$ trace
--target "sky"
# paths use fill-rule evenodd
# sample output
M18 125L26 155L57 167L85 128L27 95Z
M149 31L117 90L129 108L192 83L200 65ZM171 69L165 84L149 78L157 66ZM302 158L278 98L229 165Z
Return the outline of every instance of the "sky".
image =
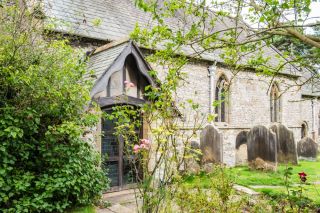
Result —
M311 0L311 4L310 7L311 11L309 15L307 20L303 23L307 24L309 23L313 23L318 20L319 22L320 20L320 0ZM246 15L248 12L247 8L243 8L243 12L242 15L244 18L244 19L249 25L253 26L257 25L254 23L250 23L250 22L246 17ZM296 19L295 18L293 11L291 14L287 14L285 15L287 19L292 20ZM311 28L310 29L306 29L306 33L308 34L312 34L313 32ZM226 2L226 0L221 0L221 2ZM229 9L232 8L231 4ZM280 1L282 0L278 0ZM218 1L219 3L219 0Z
M312 9L310 16L311 17L318 17L318 21L320 18L320 0L314 0L316 1L312 1L311 6L311 11Z
M308 22L309 23L315 22L313 21L316 20L320 21L320 0L312 0L311 6L310 9L311 7L311 12L309 16L310 17L312 17L312 19L309 19ZM312 34L313 31L310 29L308 29L307 32L308 33Z

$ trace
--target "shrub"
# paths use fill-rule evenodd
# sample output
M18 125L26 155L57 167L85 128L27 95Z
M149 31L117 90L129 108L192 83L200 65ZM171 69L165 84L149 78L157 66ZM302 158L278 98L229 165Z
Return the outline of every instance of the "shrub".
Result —
M233 187L235 178L228 168L221 166L215 166L211 174L206 174L209 178L208 188L204 190L198 182L191 186L182 185L177 194L176 199L178 205L182 212L240 212L244 207L248 206L247 201L248 203L247 197L242 195L237 194Z
M4 4L0 9L0 149L0 212L61 212L70 207L91 204L100 196L107 183L105 175L100 166L100 157L91 144L82 137L87 129L95 125L99 117L99 113L93 113L93 110L86 110L84 106L88 105L90 98L89 93L91 85L89 80L84 80L86 69L85 60L67 44L66 40L44 40L44 33L41 22L33 18L26 9L14 5L8 6Z

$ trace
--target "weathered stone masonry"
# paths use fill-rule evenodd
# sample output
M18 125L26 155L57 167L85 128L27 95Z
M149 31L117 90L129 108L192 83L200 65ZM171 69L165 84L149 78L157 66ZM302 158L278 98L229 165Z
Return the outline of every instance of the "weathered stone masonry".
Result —
M260 76L251 71L243 71L234 76L228 69L218 66L215 75L215 83L222 73L230 80L231 78L229 94L227 101L228 107L228 121L220 123L215 122L214 125L220 129L224 136L223 153L223 162L229 165L235 165L235 144L237 135L244 130L248 130L256 125L264 125L268 127L272 126L270 115L270 96L268 90L272 81L272 77ZM305 121L308 125L308 136L312 137L312 130L310 127L312 123L312 119L311 100L303 99L301 91L298 87L292 86L286 89L285 85L294 85L294 79L290 76L283 76L276 77L276 81L282 93L280 99L280 122L293 131L296 144L301 138L301 124ZM188 82L178 89L178 94L177 101L185 101L190 98L201 105L204 114L208 114L209 110L209 80L207 68L208 63L198 63L196 64L189 64L182 69L188 74ZM319 113L319 103L314 101L315 112ZM318 130L318 123L315 121L314 130ZM213 84L212 89L216 88Z

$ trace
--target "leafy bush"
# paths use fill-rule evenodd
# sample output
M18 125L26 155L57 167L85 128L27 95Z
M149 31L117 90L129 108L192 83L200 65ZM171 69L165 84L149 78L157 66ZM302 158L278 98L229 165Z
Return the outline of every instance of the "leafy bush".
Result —
M211 173L200 173L200 177L204 177L202 179L198 179L194 176L188 176L184 178L185 182L179 187L175 200L181 212L231 212L229 213L238 212L271 212L274 205L270 204L270 200L266 197L262 196L254 196L235 190L234 185L237 178L234 174L232 170L221 165L216 165ZM204 180L206 183L202 184Z
M205 174L208 176L209 180L207 189L203 189L200 184L200 182L196 182L193 186L184 185L180 188L176 198L177 203L182 212L239 212L249 205L248 202L248 198L245 196L237 194L233 187L235 178L229 169L222 166L215 166L211 174Z
M84 80L86 69L85 61L63 40L44 40L44 33L41 22L33 18L26 9L4 5L0 10L0 146L0 212L61 212L70 207L91 204L99 198L107 183L105 175L100 166L100 158L90 142L82 139L89 127L95 126L99 118L98 109L92 110L86 110L84 106L88 105L90 98L89 93L91 85L89 80Z

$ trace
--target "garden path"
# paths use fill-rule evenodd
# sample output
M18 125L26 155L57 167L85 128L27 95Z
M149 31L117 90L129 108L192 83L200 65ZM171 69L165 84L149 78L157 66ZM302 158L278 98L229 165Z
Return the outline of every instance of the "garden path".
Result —
M135 193L133 189L129 189L131 190L124 190L119 192L107 193L103 195L103 200L109 201L111 205L110 207L101 209L102 208L97 208L96 211L98 213L133 213L137 212Z

